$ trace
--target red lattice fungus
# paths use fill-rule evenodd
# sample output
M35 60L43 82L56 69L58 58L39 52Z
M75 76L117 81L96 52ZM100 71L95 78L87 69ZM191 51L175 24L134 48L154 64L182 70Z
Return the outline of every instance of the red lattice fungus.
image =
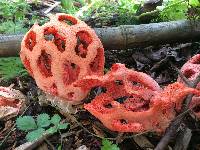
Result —
M20 91L12 89L13 88L7 87L1 87L0 85L0 113L1 111L0 115L0 119L8 119L13 116L16 116L18 114L25 103L25 98L24 96Z
M112 67L110 72L103 76L87 76L80 80L76 82L76 86L80 87L86 91L94 87L102 87L102 93L96 96L89 104L85 104L84 107L86 109L93 115L97 118L109 129L113 131L126 132L133 132L138 133L146 131L164 132L169 123L174 119L176 115L176 111L180 106L185 96L191 93L200 95L200 93L198 90L186 87L180 83L175 83L167 86L163 91L159 86L151 77L144 73L135 71L125 68L125 66L121 64L114 64Z
M148 99L143 99L139 96L134 96L130 97L122 103L117 101L112 96L107 93L99 94L90 104L85 104L84 108L88 110L91 114L98 118L107 128L113 131L124 132L130 132L139 133L147 131L155 132L160 133L164 132L170 123L176 116L176 106L181 105L185 96L191 93L200 95L199 91L195 89L185 87L182 83L175 83L168 86L161 92L159 92ZM127 107L127 103L130 106L135 106L133 107ZM130 100L134 97L133 101Z
M187 78L191 80L195 80L198 75L199 75L200 71L200 54L198 54L194 56L189 60L187 61L189 62L187 62L182 66L181 71ZM181 78L177 79L180 80L180 79Z
M84 77L88 75L103 75L104 63L104 50L102 44L93 30L83 22L69 15L65 14L56 14L55 16L51 16L49 22L41 26L35 24L30 30L24 37L22 41L21 46L20 56L24 65L28 71L35 80L38 86L44 91L54 95L58 96L67 100L73 103L79 102L86 97L88 91L83 91L81 88L73 86L75 81Z
M190 59L182 66L181 71L185 77L192 81L195 80L200 73L200 54L198 54L194 56ZM200 119L200 97L196 96L193 96L191 103L191 106L189 107L193 108L193 110L196 116ZM200 83L198 83L197 88L198 89L200 89ZM178 81L181 82L182 82L179 76Z
M82 90L87 91L94 87L100 86L106 88L106 93L110 95L114 98L122 97L125 96L136 95L144 97L148 97L154 94L155 91L160 91L161 89L157 83L157 82L152 79L151 77L144 73L135 71L130 69L128 69L122 64L114 64L112 67L110 72L103 76L99 76L95 75L91 76L87 76L84 78L76 82L75 85L82 88Z

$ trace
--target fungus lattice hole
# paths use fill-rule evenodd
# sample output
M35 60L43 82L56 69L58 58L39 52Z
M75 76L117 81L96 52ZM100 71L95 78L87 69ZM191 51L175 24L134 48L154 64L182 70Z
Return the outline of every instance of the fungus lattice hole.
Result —
M33 50L33 48L36 44L36 33L34 31L30 31L27 36L25 40L25 47L31 51Z
M101 91L102 93L106 93L107 91L108 90L104 87L101 87Z
M121 80L115 80L115 84L119 86L119 85L123 85L123 81Z
M95 93L95 95L99 95L103 93L106 93L107 91L108 90L104 87L94 87L93 89Z
M117 98L114 100L118 102L121 104L123 104L126 99L127 101L128 97L129 96L125 96Z
M70 99L73 98L75 93L73 92L71 92L67 94Z
M53 95L57 95L58 94L57 87L55 83L53 83L53 84L50 90L52 91L50 91Z
M45 33L44 37L46 41L53 41L54 40L54 36L55 35L51 34L46 35Z
M164 110L163 108L162 113L164 116L167 112L167 110L165 109Z
M105 104L104 107L107 108L112 108L112 106L109 102L109 104Z
M199 113L200 111L200 105L198 105L194 107L193 110L195 113Z
M191 69L186 69L188 70L185 70L184 74L187 79L188 77L188 79L192 77L195 73L195 71Z
M103 49L102 48L98 48L97 50L97 54L95 58L94 59L90 64L91 71L95 73L96 72L97 72L102 68L104 64L103 63L104 59L103 61L104 58L101 56L105 55L103 53Z
M128 121L124 119L121 119L119 120L121 124L128 124Z
M41 53L41 55L40 55L38 60L37 63L39 67L40 71L45 77L49 77L52 76L51 68L51 64L52 60L51 55L45 52L45 50L42 50Z
M150 109L150 100L145 100L142 98L134 96L130 96L127 100L124 101L124 106L127 110L135 112L147 111L146 110Z
M103 93L106 93L107 89L104 87L96 86L98 87L93 87L91 90L89 95L86 101L84 102L91 102L91 100L95 99L95 97Z
M58 17L58 20L64 22L68 25L71 25L69 26L77 24L77 21L74 17L70 16L62 15Z
M30 62L27 58L26 56L25 59L23 61L25 67L28 71L31 76L33 77L33 73L32 69L30 65Z
M140 83L136 81L131 81L132 85L135 86L141 86L141 83Z
M149 101L144 101L144 103L142 107L140 107L141 109L139 110L145 111L150 109L150 101L148 100Z
M72 63L71 64L72 69L76 69L76 64Z
M92 41L92 39L88 32L84 31L80 31L76 34L77 40L77 44L75 48L75 51L77 55L83 58L86 58L87 53L88 49L87 48Z
M65 85L68 85L72 83L77 80L80 72L80 67L77 65L68 61L66 61L63 66L64 67L64 71L63 80Z
M59 34L57 30L53 27L47 27L44 31L44 36L45 40L49 41L53 41L54 43L57 47L60 52L64 52L65 50L66 41L65 43L65 37Z

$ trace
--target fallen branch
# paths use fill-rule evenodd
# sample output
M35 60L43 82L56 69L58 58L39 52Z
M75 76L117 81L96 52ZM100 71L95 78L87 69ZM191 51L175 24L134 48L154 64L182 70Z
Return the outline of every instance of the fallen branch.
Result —
M124 49L138 47L144 47L150 45L161 44L175 42L182 42L188 40L198 40L199 37L200 39L200 21L193 22L184 20L179 21L166 22L146 24L136 25L124 25L117 27L98 28L94 28L95 31L101 40L103 44L105 49ZM20 49L20 44L23 37L23 33L19 35L0 35L0 57L3 56L16 56L18 53Z
M56 7L62 3L60 2L55 2L55 4L54 4L47 9L44 13L46 15Z

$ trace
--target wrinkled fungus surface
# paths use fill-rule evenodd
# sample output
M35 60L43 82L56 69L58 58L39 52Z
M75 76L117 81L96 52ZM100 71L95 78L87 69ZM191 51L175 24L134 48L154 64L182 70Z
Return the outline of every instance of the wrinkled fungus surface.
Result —
M93 88L94 87L102 87L106 90L106 94L110 95L114 98L116 98L133 95L142 97L144 99L148 99L146 98L150 97L156 93L156 92L161 90L160 86L151 77L144 73L135 71L130 69L127 69L124 64L114 64L111 69L106 75L102 76L92 75L94 76L87 76L83 79L79 80L75 83L76 86L81 87L82 90L87 91Z
M38 86L44 91L56 96L66 99L72 103L76 103L80 101L87 96L88 91L84 91L80 88L73 85L75 81L84 77L88 75L103 75L104 63L104 50L102 44L93 30L83 22L76 18L72 16L65 14L60 13L50 17L50 21L42 26L35 24L30 30L24 37L22 41L21 46L20 56L24 65L30 74L35 80Z
M142 99L140 97L133 95L129 98L123 103L117 101L109 94L105 93L98 95L90 104L85 104L84 108L86 109L93 115L97 118L109 129L113 131L124 132L133 132L138 133L148 131L156 132L160 133L164 132L170 123L176 116L176 110L182 103L185 96L191 93L200 95L199 91L195 89L185 87L185 85L179 83L175 83L168 86L162 91L159 92L148 99ZM127 107L127 102L130 106L132 107Z

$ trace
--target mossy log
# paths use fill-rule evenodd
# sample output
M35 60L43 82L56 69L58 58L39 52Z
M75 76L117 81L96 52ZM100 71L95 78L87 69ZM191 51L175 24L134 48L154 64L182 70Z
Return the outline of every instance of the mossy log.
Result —
M124 25L116 27L97 28L93 28L101 40L104 46L105 50L114 49L130 49L136 47L145 47L151 45L162 44L176 42L182 42L190 40L200 40L200 21L193 22L193 21L182 20L180 21L176 21L156 23L136 25ZM18 35L0 35L0 57L3 56L16 56L18 53L20 49L20 44L23 37L23 33Z

